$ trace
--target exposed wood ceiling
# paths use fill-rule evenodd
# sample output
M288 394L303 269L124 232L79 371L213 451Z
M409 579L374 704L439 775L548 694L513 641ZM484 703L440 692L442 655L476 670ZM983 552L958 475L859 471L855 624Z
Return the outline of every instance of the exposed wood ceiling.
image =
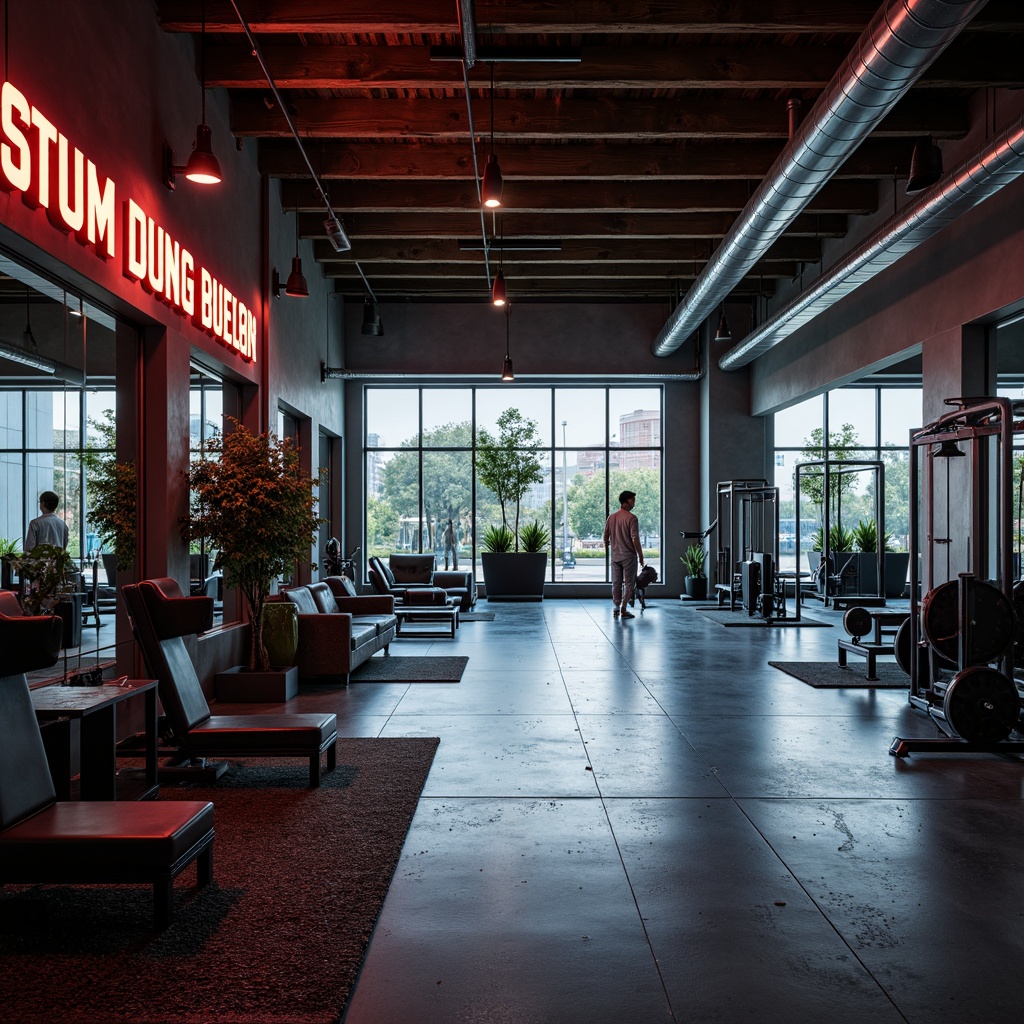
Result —
M457 0L239 0L307 151L352 241L351 253L336 253L326 239L323 203L228 0L207 0L206 72L208 87L229 90L233 134L259 140L259 164L265 175L283 179L284 209L298 211L301 235L315 240L316 259L344 294L363 295L360 267L379 298L489 300L490 286L482 239L487 236L491 274L502 261L510 298L664 299L688 287L787 141L787 100L798 99L806 113L872 17L881 0L679 0L668 4L645 0L510 0L476 3L477 46L494 60L494 146L505 179L502 212L480 214L472 141L481 174L491 148L491 61L479 60L468 72L472 117L471 131L461 61L431 58L461 51ZM925 134L950 141L967 134L970 95L980 87L1024 87L1024 5L1018 0L992 0L737 288L737 294L771 293L777 282L820 260L821 239L845 236L856 218L877 210L880 180L905 175L914 138ZM198 53L201 0L156 0L159 19L165 31L195 33ZM506 59L521 50L579 50L580 63L519 63ZM509 244L560 242L560 251L498 251L502 238Z

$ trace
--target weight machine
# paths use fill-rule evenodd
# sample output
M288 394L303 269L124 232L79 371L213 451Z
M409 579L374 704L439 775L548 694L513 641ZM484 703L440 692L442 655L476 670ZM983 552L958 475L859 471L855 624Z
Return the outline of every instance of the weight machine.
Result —
M776 577L779 552L779 534L778 521L779 489L763 479L720 481L717 485L717 553L715 577L715 587L720 607L728 597L730 610L736 610L737 600L750 616L758 614L769 620L786 617L784 590L780 606Z
M909 704L930 716L944 736L927 739L896 737L889 752L901 758L912 752L972 753L977 752L1024 753L1024 742L1007 739L1018 726L1024 699L1013 669L1024 653L1024 639L1020 636L1024 613L1024 586L1012 582L1013 500L1013 434L1024 431L1024 423L1012 419L1024 411L1024 405L999 397L946 399L954 409L910 436L910 510L911 598L910 617L897 636L895 647L898 661L910 675ZM969 499L964 503L962 487L950 488L954 464L964 465L960 473L970 481ZM959 515L966 528L962 549L955 545L954 519ZM921 553L925 592L922 600L917 554ZM966 570L953 572L962 556ZM935 582L944 569L944 581Z
M803 480L819 478L823 481L822 515L823 519L821 562L818 571L821 588L814 593L827 607L831 605L838 609L841 605L867 607L885 605L884 553L885 541L884 518L884 464L878 460L830 460L826 459L798 463L795 467L795 525L797 556L799 560L801 492ZM860 568L860 552L834 553L830 546L831 522L831 493L832 478L870 471L874 476L875 510L874 519L877 528L876 563L876 593L840 593L848 576L856 576L858 589L863 590ZM841 505L842 487L840 482L836 496L836 519L841 522ZM800 570L797 564L797 607L799 611Z

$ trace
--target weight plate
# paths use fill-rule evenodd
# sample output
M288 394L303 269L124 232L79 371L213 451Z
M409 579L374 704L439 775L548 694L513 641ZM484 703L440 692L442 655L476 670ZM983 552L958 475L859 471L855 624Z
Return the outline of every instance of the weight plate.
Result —
M986 663L1002 657L1015 639L1017 620L1012 604L997 586L980 581L974 581L974 604L972 622L972 650L966 654L969 664ZM959 581L948 581L928 593L922 603L922 627L924 635L935 650L950 661L957 663L959 655Z
M911 627L909 617L900 625L894 640L894 652L897 663L908 676L911 674ZM922 688L930 688L930 674L928 652L925 647L918 647L918 685ZM948 671L956 671L957 664L943 657L933 650L933 656L936 669L942 669Z
M1000 672L987 666L975 666L958 673L950 683L944 696L943 711L948 723L959 736L970 742L982 744L994 744L1006 739L1015 728L1020 710L1020 703L1015 684Z
M846 611L843 621L844 627L850 636L858 638L868 635L873 629L872 620L868 609L858 606L852 606Z

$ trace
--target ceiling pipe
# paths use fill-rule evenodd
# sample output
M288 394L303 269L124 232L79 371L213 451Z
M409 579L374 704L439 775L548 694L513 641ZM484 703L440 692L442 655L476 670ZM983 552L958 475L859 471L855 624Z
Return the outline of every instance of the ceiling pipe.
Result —
M775 346L819 314L889 267L957 218L1024 174L1024 116L986 143L958 167L917 197L799 296L722 356L718 365L724 370L738 369Z
M664 357L674 352L720 304L845 161L983 6L987 0L887 0L801 124L689 291L682 305L673 313L652 345L653 354Z

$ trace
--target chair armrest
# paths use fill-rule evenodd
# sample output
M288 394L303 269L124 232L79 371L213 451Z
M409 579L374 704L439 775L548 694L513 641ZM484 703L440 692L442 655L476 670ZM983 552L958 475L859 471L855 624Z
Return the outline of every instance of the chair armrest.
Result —
M350 642L352 617L351 613L301 613L297 616L299 628L299 649L305 644L321 645L337 641L339 637L344 638L346 644Z
M366 595L355 597L350 596L342 597L334 597L340 610L344 613L349 613L353 615L366 614L389 614L394 612L394 597L387 595Z

